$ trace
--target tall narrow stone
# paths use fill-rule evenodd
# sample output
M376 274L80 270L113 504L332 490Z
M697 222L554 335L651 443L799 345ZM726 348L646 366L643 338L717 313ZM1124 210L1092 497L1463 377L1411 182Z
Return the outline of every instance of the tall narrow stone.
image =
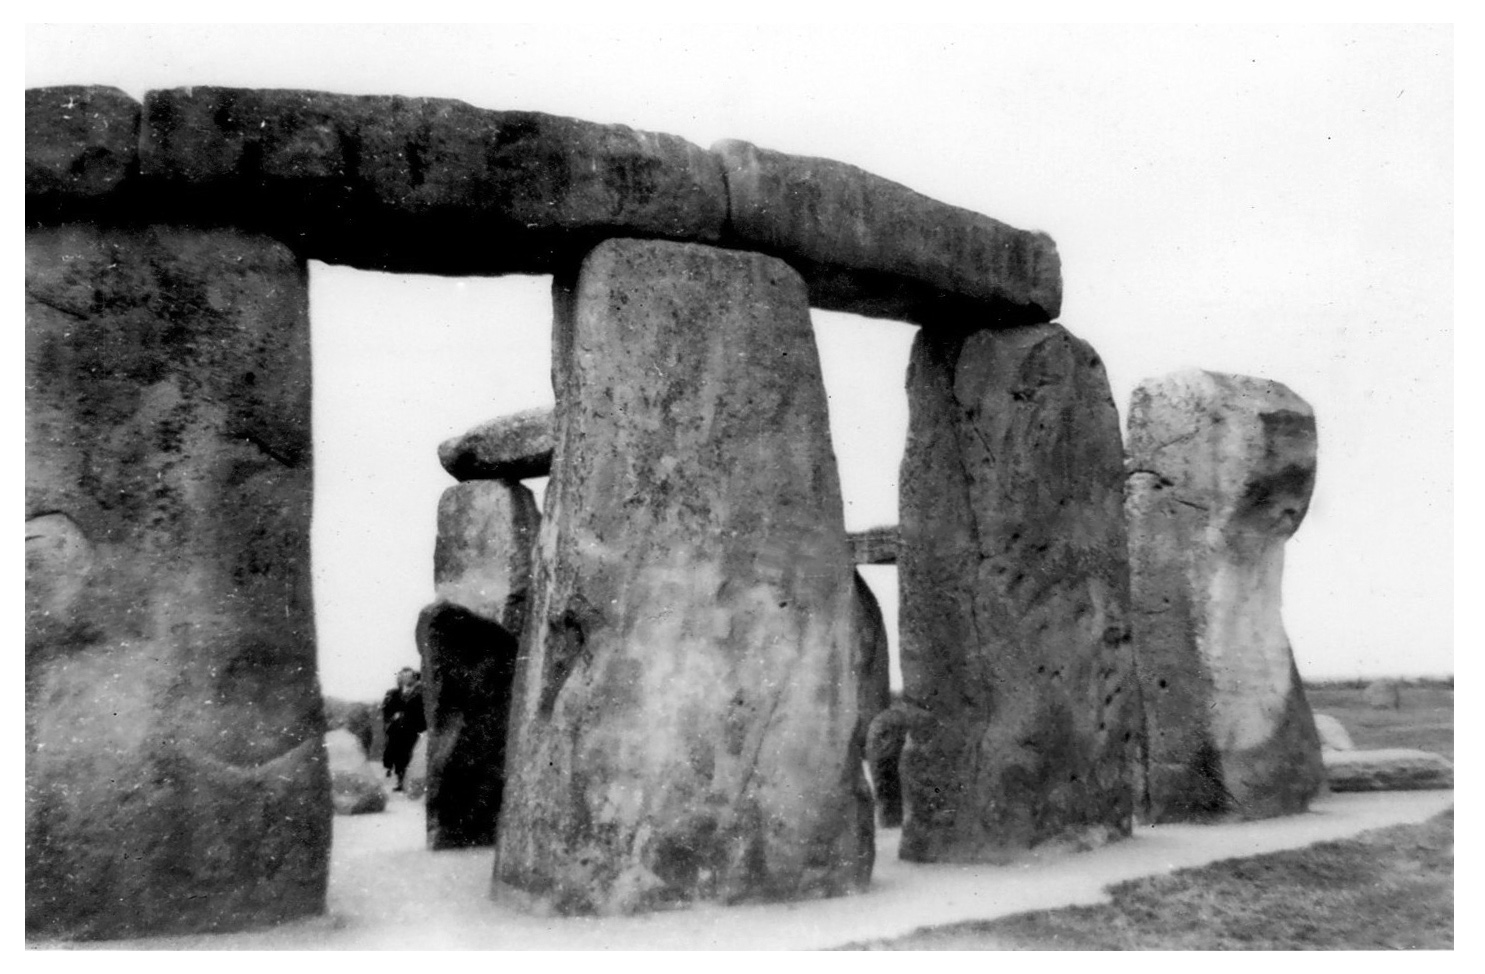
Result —
M507 789L497 844L495 894L561 913L626 913L703 901L730 903L837 895L865 888L873 856L870 795L861 767L852 573L822 383L802 279L778 259L697 245L611 239L586 256L578 273L557 281L554 365L557 387L556 449L541 535L534 603L516 679Z
M465 607L484 618L497 623L518 637L525 623L532 572L532 550L541 520L532 491L515 481L469 481L446 489L440 499L434 561L435 588L438 599Z
M887 633L879 603L870 587L859 572L854 572L858 666L861 675L858 729L858 743L867 758L878 822L884 827L896 827L901 824L902 812L901 783L896 752L878 759L867 754L868 733L873 719L891 706L890 657Z
M1122 452L1116 413L1098 355L1056 324L956 335L924 330L915 340L908 377L910 430L901 473L900 622L905 711L913 714L902 762L906 810L901 855L913 861L994 861L1050 840L1085 846L1129 833L1132 806L1125 759L1134 731L1134 690L1127 628L1128 568L1121 506Z
M415 634L421 654L425 705L428 711L426 821L428 847L433 850L488 845L494 842L504 791L506 737L511 688L519 640L505 627L462 606L440 601L422 611Z
M316 678L309 547L311 500L310 372L306 265L274 240L240 233L159 227L126 231L74 224L28 232L26 278L27 445L26 810L27 927L31 932L83 938L231 929L318 913L325 904L331 814L322 707Z
M1152 821L1179 821L1225 812L1256 818L1301 812L1321 787L1324 773L1319 741L1282 622L1280 607L1284 544L1304 518L1314 482L1316 454L1315 420L1309 405L1284 386L1267 380L1193 370L1143 382L1134 394L1128 423L1131 472L1127 487L1136 652L1147 735L1146 796Z

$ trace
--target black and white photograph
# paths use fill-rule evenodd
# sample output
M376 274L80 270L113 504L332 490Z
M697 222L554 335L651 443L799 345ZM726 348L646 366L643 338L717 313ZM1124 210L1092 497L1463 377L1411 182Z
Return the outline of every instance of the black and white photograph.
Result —
M1452 23L877 23L846 11L815 20L786 22L276 23L32 23L25 25L24 196L24 904L26 956L83 951L1454 951L1454 638L1456 523L1456 31Z

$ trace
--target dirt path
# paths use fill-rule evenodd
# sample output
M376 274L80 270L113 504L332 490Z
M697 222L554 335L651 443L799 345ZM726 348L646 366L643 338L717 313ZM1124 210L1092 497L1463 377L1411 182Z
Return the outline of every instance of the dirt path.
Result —
M703 908L628 918L588 919L530 917L496 906L487 899L492 853L487 850L430 853L424 850L422 806L397 796L386 814L337 818L328 916L266 930L226 935L161 938L87 945L113 949L484 949L689 949L694 950L809 949L898 935L929 925L990 918L1028 910L1101 902L1105 885L1222 859L1292 848L1392 824L1421 821L1453 804L1453 791L1336 794L1319 801L1308 815L1259 822L1204 826L1139 827L1133 839L1091 852L1030 858L1013 866L916 865L897 860L898 831L882 831L871 892L861 896L781 905Z

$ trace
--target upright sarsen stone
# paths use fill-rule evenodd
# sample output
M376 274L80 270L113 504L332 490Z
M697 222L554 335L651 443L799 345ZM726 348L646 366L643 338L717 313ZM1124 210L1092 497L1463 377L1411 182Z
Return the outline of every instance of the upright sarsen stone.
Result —
M859 572L853 572L855 594L858 670L861 675L858 726L858 742L868 763L878 822L884 827L898 827L902 818L901 784L897 752L878 757L868 753L869 732L873 719L891 707L890 658L888 636L879 603L870 587Z
M1151 821L1179 821L1223 812L1258 818L1304 811L1325 777L1319 741L1280 614L1283 545L1305 516L1314 482L1316 453L1315 421L1310 407L1286 387L1263 379L1193 370L1143 382L1134 392L1129 418L1130 474L1127 489L1136 648L1147 735L1146 798Z
M557 401L556 446L541 535L534 602L515 683L506 793L497 843L496 894L562 913L626 913L700 901L730 903L837 895L866 887L873 858L872 811L857 740L858 696L852 571L805 284L778 259L698 245L611 239L588 255L575 277L558 281L554 353Z
M525 624L532 570L532 549L541 520L532 491L515 481L469 481L446 489L440 499L434 561L435 590L439 599L464 607L500 625L518 638Z
M905 814L901 856L916 861L994 861L1049 840L1085 845L1128 833L1133 809L1125 759L1136 727L1127 622L1128 568L1122 512L1122 453L1117 416L1100 361L1091 348L1054 323L967 334L921 331L915 341L907 380L911 427L902 466L899 562L901 653L908 734L902 761Z
M310 371L306 266L278 242L238 232L169 228L110 230L75 224L28 232L26 279L27 444L26 811L27 927L33 934L102 937L232 929L321 912L324 905L331 817L322 707L316 676L309 549L311 501Z

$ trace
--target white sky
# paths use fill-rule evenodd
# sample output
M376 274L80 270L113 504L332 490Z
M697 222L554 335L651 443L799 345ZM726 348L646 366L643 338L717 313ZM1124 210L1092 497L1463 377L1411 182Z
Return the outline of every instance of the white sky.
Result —
M1309 518L1288 547L1285 621L1305 677L1453 673L1453 54L1448 26L1022 26L853 28L713 26L650 30L560 25L371 26L67 25L27 29L26 84L109 83L140 97L148 88L212 84L459 98L485 108L531 109L679 134L703 146L723 137L847 161L946 201L1054 236L1062 256L1066 293L1061 321L1102 353L1122 415L1139 380L1191 365L1282 380L1314 405L1320 428L1320 475ZM434 516L438 493L452 482L437 465L436 443L492 416L550 402L547 278L454 279L384 275L311 265L316 364L316 586L323 685L329 693L371 699L414 654L415 614L431 599ZM907 421L903 382L911 326L816 312L849 529L896 521L896 473ZM869 573L892 623L897 595L891 568Z

